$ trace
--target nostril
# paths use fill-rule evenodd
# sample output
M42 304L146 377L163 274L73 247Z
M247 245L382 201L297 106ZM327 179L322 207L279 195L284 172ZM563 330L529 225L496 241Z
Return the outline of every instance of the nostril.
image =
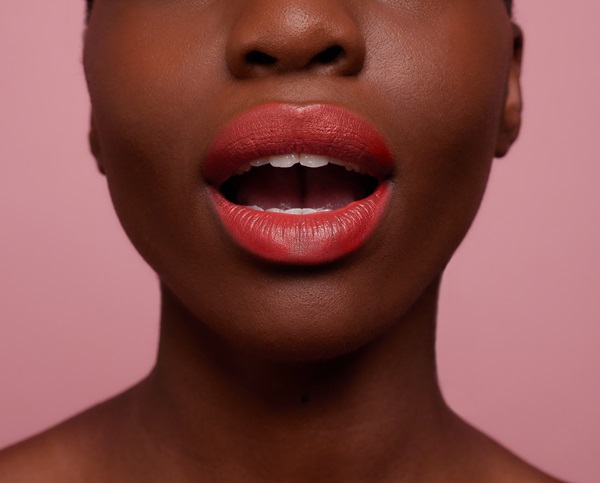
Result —
M311 63L325 64L329 64L341 59L345 53L344 48L338 45L334 45L322 51L318 54L312 58Z
M258 50L253 50L245 55L245 60L247 64L253 65L257 65L266 66L275 64L278 60L274 57Z

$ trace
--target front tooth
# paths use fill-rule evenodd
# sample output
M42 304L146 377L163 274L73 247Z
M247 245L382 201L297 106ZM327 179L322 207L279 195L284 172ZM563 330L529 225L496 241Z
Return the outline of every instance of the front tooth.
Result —
M299 161L301 165L306 167L313 168L317 168L322 167L328 165L330 161L328 157L318 155L302 154Z
M275 213L281 213L295 215L307 215L317 213L330 212L333 210L326 208L315 208L317 209L309 208L294 208L286 209L274 208L270 208L265 210L258 206L255 205L251 206L247 206L247 208L260 211L265 211Z
M254 160L249 163L252 167L259 167L265 165L269 163L269 159L267 158L262 158L260 159Z
M288 154L284 155L272 156L269 158L269 162L273 167L282 168L288 168L293 166L299 162L299 155L295 154Z

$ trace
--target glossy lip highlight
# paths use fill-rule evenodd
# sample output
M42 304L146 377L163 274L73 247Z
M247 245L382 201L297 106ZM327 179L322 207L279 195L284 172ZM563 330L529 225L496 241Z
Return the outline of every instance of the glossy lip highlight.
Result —
M390 185L388 180L394 168L392 155L383 137L374 126L345 108L328 104L297 106L289 104L266 104L253 109L236 118L217 134L207 152L203 169L203 176L210 186L209 192L218 217L229 236L244 250L264 260L292 265L315 265L332 262L353 252L363 245L378 225L389 198ZM253 160L289 153L308 154L327 156L355 166L379 180L379 185L371 195L334 211L300 215L259 211L229 202L218 190L221 184Z

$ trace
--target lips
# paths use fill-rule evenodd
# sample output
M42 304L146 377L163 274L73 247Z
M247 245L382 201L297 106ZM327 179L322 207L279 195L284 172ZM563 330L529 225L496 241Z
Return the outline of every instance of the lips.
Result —
M218 218L231 239L245 251L264 260L291 265L316 265L333 262L350 254L364 245L380 222L389 198L389 178L393 171L393 159L383 137L375 127L355 114L339 106L324 104L297 106L286 104L270 104L257 107L236 118L217 134L207 152L202 174L210 187L209 192Z

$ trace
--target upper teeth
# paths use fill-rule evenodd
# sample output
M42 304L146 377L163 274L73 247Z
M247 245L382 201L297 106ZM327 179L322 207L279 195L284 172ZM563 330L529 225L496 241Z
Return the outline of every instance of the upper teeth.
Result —
M247 208L257 211L263 211L280 213L298 215L304 215L317 213L328 212L333 211L328 208L293 208L287 209L273 208L265 209L259 206L253 205L251 206L247 206Z
M317 155L293 153L289 154L272 156L251 161L248 165L243 166L238 170L238 174L242 174L248 171L253 167L258 167L269 164L274 167L279 168L288 168L298 164L310 168L317 168L325 166L331 163L337 165L345 167L349 171L363 172L359 167L351 163L346 163L336 159L325 156Z

